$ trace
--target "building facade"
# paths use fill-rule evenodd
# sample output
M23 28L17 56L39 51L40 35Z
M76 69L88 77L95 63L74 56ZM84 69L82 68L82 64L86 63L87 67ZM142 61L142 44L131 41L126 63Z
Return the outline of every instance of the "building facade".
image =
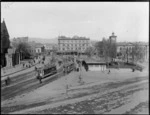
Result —
M59 52L59 53L68 54L76 54L77 56L77 52L79 54L84 54L86 49L88 48L90 43L90 39L88 38L75 36L71 38L63 36L59 36L58 40Z
M48 44L44 44L45 53L49 54L48 55L52 54L52 53L57 51L59 49L57 47L59 46L56 44L52 44L48 43L50 44L46 43Z
M44 44L45 50L50 51L52 51L54 47L55 44Z
M114 33L113 31L111 36L109 36L109 39L110 43L116 43L117 41L117 37Z
M44 53L44 45L40 44L36 44L35 48L35 52L38 54Z
M128 58L132 58L132 56L130 54L132 53L133 49L135 46L135 44L137 44L143 49L141 50L145 52L143 52L144 56L144 59L147 60L149 59L149 44L148 43L136 42L135 43L129 42L118 42L117 45L117 53L120 53L122 57L126 58L127 54L128 56Z
M45 52L45 48L43 44L34 42L33 40L32 42L30 42L28 43L30 47L29 46L29 51L32 56L35 57L33 56L38 56L40 54Z

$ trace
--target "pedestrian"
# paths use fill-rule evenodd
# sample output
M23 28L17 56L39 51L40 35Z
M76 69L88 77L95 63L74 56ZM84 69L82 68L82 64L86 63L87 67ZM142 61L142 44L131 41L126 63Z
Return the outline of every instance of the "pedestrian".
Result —
M5 85L8 85L8 81L9 80L5 79Z
M63 66L63 72L65 76L65 66Z
M40 83L42 83L42 80L40 76L39 79Z
M88 71L88 68L89 70L87 63L85 66L85 70Z
M35 65L35 71L37 71L37 67Z
M108 75L110 73L110 69L109 68Z
M119 62L117 62L118 68L119 70Z
M136 71L134 70L136 69L132 68L132 72Z
M8 85L9 85L11 81L9 75L7 78Z

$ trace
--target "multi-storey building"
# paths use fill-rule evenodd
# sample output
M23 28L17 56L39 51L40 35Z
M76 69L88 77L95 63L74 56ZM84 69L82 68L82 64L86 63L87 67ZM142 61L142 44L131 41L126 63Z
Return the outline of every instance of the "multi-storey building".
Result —
M31 55L32 57L33 55L33 57L38 55L44 53L45 49L43 44L34 42L34 41L28 43L29 45L29 49L28 49Z
M48 54L53 54L53 52L57 52L58 48L57 49L58 45L59 44L46 43L45 45L44 43L45 52Z
M59 36L58 40L59 52L59 53L68 54L76 54L74 55L81 54L85 54L85 50L87 49L87 46L88 48L90 44L89 43L90 39L88 38L75 36L71 38L63 36Z
M133 49L135 46L135 44L138 44L143 50L144 48L143 52L144 50L143 54L144 52L144 56L146 60L150 58L148 58L149 56L149 44L148 43L140 42L132 43L134 42L118 42L117 45L117 53L121 53L123 55L121 56L126 56L128 53L129 56L130 57L132 56L130 55L129 54L131 54L133 50Z

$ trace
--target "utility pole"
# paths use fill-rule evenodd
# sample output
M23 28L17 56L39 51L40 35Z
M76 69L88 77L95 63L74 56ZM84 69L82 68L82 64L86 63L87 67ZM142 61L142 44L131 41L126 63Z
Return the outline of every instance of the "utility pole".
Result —
M84 83L82 77L81 78L82 67L82 63L80 59L79 68L79 73L80 71L79 78L79 83ZM79 58L79 48L81 48L81 45L78 49L78 54L77 52L78 56L78 60Z
M128 62L128 46L126 51L127 55L127 64Z

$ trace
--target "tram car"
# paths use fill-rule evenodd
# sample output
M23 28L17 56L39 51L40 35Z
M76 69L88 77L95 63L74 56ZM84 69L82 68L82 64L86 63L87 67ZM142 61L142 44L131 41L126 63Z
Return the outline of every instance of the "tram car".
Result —
M75 65L74 64L73 62L68 62L70 63L64 64L64 71L65 73L69 73L73 70L74 70Z
M36 78L40 80L45 78L48 77L52 77L50 76L54 74L58 72L57 71L56 65L46 65L46 66L38 68L37 69L37 74Z

